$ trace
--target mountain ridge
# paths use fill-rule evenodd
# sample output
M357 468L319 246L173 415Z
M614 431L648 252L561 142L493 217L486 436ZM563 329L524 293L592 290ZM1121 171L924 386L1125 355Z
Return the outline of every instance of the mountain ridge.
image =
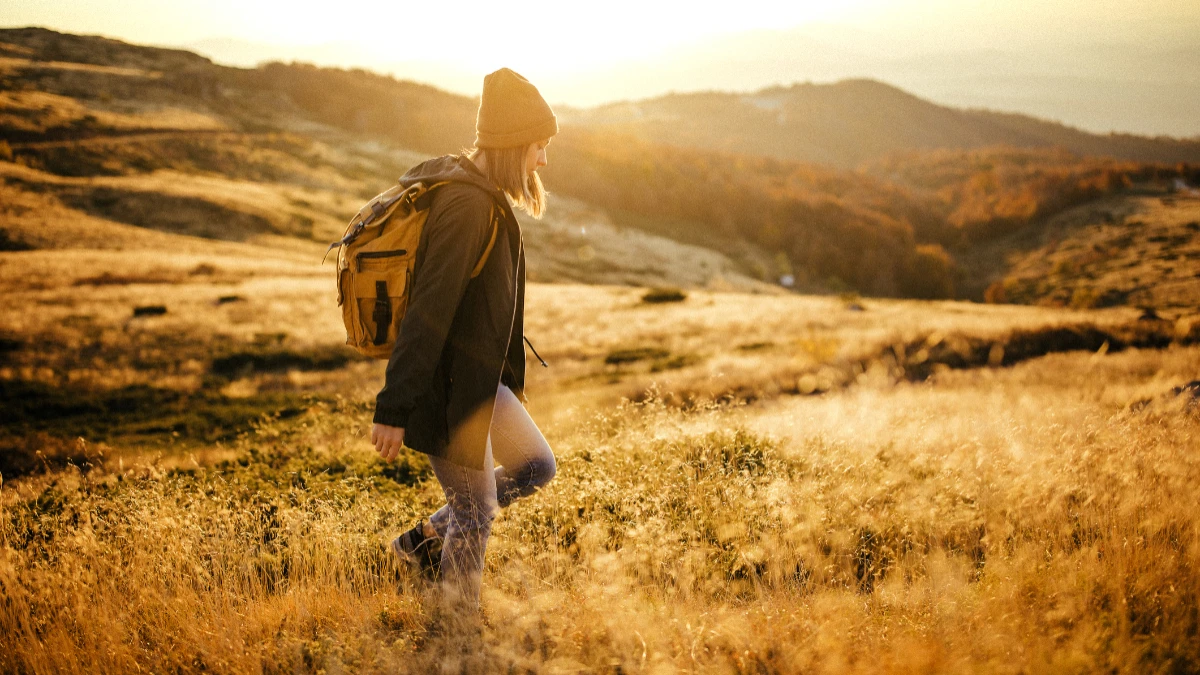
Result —
M809 23L788 28L747 29L663 48L652 55L628 56L608 65L597 65L568 72L527 62L511 64L538 83L553 103L583 108L660 96L669 92L725 91L745 94L774 85L808 81L826 83L865 75L892 84L931 102L958 107L1017 112L1064 123L1094 133L1121 132L1186 139L1200 136L1194 111L1200 109L1200 72L1191 66L1200 58L1200 47L1184 24L1162 22L1131 30L1146 36L1140 40L1122 39L1121 32L1027 42L917 42L896 27L872 30L835 23ZM359 66L433 84L462 95L475 96L483 73L466 64L435 64L412 54L400 59L343 41L291 46L232 40L210 40L183 45L224 64L252 67L267 61L299 61L339 67Z
M893 85L870 78L851 78L828 84L801 83L769 87L747 94L712 91L683 93L615 103L586 110L571 110L571 120L577 124L612 128L655 142L751 153L852 168L892 153L915 149L971 149L994 145L1037 148L1060 146L1077 153L1143 161L1197 161L1200 157L1200 138L1193 140L1119 133L1096 134L1060 123L1023 114L982 109L966 109L932 103ZM765 107L758 102L773 97L773 105ZM769 136L754 133L769 128Z
M1026 147L1062 146L1076 153L1142 161L1182 162L1200 161L1200 135L1193 139L1120 133L1096 134L1073 126L1020 113L942 105L927 100L897 86L874 78L847 78L831 83L795 82L742 93L717 90L673 94L611 103L591 108L560 108L564 124L610 127L654 142L771 156L852 168L895 152L917 149L953 148L970 149L999 144ZM0 53L12 55L13 39L39 59L149 69L179 70L182 77L195 77L199 69L249 77L275 65L304 66L272 62L253 69L218 65L208 58L182 49L136 45L100 36L81 36L34 27L0 30ZM473 108L478 100L431 85L362 69L308 67L320 72L360 73L388 86L424 90L452 108ZM783 137L756 138L743 132L755 124L783 128ZM779 109L765 110L747 101L766 96L783 96ZM453 124L473 123L473 115L455 109ZM689 101L709 101L710 115L699 115ZM706 128L723 132L717 140L703 133ZM471 128L457 132L469 143ZM890 104L897 109L890 115L883 108Z

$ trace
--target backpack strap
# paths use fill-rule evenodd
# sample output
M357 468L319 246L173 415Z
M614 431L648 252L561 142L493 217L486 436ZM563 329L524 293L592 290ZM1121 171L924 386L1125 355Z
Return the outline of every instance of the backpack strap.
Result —
M329 252L336 248L341 248L350 244L361 234L364 229L375 221L384 217L403 199L407 199L415 208L428 208L428 201L434 189L447 183L443 182L426 187L419 183L415 184L419 189L414 191L399 184L378 195L361 208L351 221L343 237L329 245L322 259L322 264L326 260Z
M492 231L489 241L481 258L472 271L470 277L473 278L477 277L481 272L488 259L493 248L498 234L498 220L495 216L495 204L493 204L490 211L489 219L492 224Z

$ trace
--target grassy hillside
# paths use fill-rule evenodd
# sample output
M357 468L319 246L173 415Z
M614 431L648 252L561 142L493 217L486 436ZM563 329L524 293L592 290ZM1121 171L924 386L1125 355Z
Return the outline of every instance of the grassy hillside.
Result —
M572 186L584 200L611 208L626 219L682 240L714 242L732 248L731 242L748 241L777 255L760 270L765 279L791 275L808 288L850 288L875 295L924 298L965 297L979 299L996 272L967 263L1014 235L1040 232L1044 221L1072 207L1104 197L1135 198L1138 191L1164 191L1181 175L1186 182L1200 178L1200 167L1158 165L1077 156L1063 150L1020 150L1011 148L915 153L881 160L855 172L772 158L648 144L627 135L616 142L609 135L568 129L556 149L557 162L545 170L547 181Z
M141 248L146 240L129 226L222 240L267 243L320 257L319 246L341 236L346 221L363 202L383 189L410 166L437 152L452 152L471 141L444 123L459 108L472 129L475 106L468 99L370 74L274 64L257 70L224 69L191 54L34 29L3 31L0 47L8 56L0 65L6 88L0 96L0 175L4 200L0 247ZM619 236L604 211L563 198L546 221L526 221L531 278L609 283L663 284L770 290L769 286L746 276L745 264L713 251L651 235ZM353 100L354 114L324 105Z
M1043 228L1013 235L981 249L969 263L983 266L978 278L990 278L985 270L989 265L995 278L984 294L992 302L1019 302L1081 307L1128 305L1149 308L1187 308L1200 306L1200 192L1156 193L1095 201L1068 211L1048 221Z

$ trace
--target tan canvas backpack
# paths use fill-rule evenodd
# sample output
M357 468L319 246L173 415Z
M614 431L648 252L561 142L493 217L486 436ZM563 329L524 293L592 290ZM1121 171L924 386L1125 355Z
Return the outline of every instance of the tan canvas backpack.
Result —
M419 182L407 188L399 184L375 197L362 207L351 221L343 238L331 244L327 252L337 247L337 295L347 333L346 343L362 354L374 358L387 359L391 355L408 302L417 249L435 190L448 183L442 182L427 186ZM472 279L481 272L495 243L498 228L496 208L493 204L491 216L492 232L485 251L471 273Z

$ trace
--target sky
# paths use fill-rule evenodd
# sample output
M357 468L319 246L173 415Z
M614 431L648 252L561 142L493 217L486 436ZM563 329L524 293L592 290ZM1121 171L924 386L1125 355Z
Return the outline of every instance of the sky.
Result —
M606 64L625 59L643 58L670 47L709 35L763 27L786 26L837 16L841 11L820 3L749 0L739 3L740 11L731 14L728 4L609 0L603 3L532 0L505 3L456 0L452 3L416 3L379 0L268 2L249 0L124 0L115 3L90 0L7 0L0 9L0 26L35 24L75 32L97 33L144 43L187 44L215 38L298 47L345 42L379 58L396 61L425 60L433 53L452 66L482 69L502 60L517 66L566 70ZM866 2L849 0L847 7Z
M804 80L822 81L854 76L877 77L943 103L994 107L1066 119L1081 105L1098 107L1066 120L1092 130L1127 130L1148 133L1200 134L1200 122L1192 129L1188 117L1200 118L1200 105L1193 111L1192 78L1192 55L1200 54L1200 0L844 0L832 2L761 0L670 2L647 0L481 2L477 0L417 3L377 0L267 2L262 0L4 0L0 5L0 27L37 25L69 32L104 35L137 43L190 48L227 64L248 66L263 60L301 60L326 65L365 67L435 84L459 93L476 94L483 75L501 66L512 67L536 82L550 101L582 105L704 88L745 89ZM1126 109L1104 97L1123 95L1156 107L1141 126L1132 99ZM714 67L711 63L738 63L741 70ZM1109 56L1093 56L1094 49L1109 49ZM1131 81L1149 90L1128 90Z

